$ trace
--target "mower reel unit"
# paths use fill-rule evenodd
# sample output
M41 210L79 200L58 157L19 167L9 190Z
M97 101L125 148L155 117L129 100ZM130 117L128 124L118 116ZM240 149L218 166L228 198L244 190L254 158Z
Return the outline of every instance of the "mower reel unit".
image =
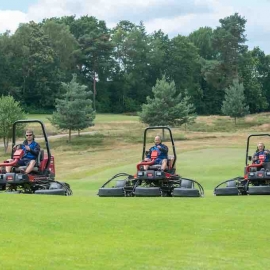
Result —
M270 195L270 162L264 162L265 156L261 155L259 156L258 163L252 162L249 165L249 161L252 161L252 157L249 153L250 145L250 137L270 137L270 134L253 134L248 136L247 141L246 154L245 163L246 165L244 169L244 177L239 176L225 181L216 186L214 190L214 195L219 196L245 195Z
M68 183L56 181L55 178L55 167L54 158L51 154L48 140L44 125L41 121L37 120L19 120L13 123L12 150L14 146L19 146L18 144L16 145L16 126L18 132L18 124L38 123L41 126L46 147L44 149L40 149L40 151L33 171L27 174L22 173L22 170L26 167L18 167L17 164L19 160L23 157L24 153L24 149L19 149L12 151L11 156L11 161L5 161L2 163L0 163L1 168L0 173L0 189L2 192L11 193L34 194L55 195L62 195L67 196L72 195L72 191ZM5 169L6 166L13 166L11 173L7 173Z
M144 138L142 154L142 161L138 163L136 167L137 171L134 176L126 173L118 173L102 185L98 192L99 197L167 197L200 197L204 195L203 187L196 181L188 178L184 178L177 174L175 166L177 158L172 133L170 128L165 126L159 126L155 127L149 127L144 130ZM168 169L161 171L161 165L154 165L157 154L154 150L151 154L151 161L145 161L146 153L146 144L147 132L151 130L160 130L164 133L165 129L169 134L171 145L168 147L172 149L173 154L168 156L168 164L167 162ZM148 169L144 171L144 165L149 165Z

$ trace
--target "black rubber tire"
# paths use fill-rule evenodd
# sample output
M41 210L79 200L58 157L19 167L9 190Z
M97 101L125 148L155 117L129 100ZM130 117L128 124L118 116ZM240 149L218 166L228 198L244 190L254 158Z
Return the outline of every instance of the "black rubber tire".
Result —
M115 187L124 187L125 186L127 181L125 180L117 180L116 183Z
M199 197L201 196L199 191L198 189L190 188L174 188L172 192L172 196L175 197Z
M34 194L45 195L60 195L65 196L66 194L66 190L62 189L42 189L40 190L36 190Z
M226 184L227 187L236 187L236 181L234 180L230 180L232 181L228 181Z
M123 187L117 187L115 188L101 188L99 189L98 196L103 197L124 197L125 195L125 193Z
M137 186L139 187L136 187L134 194L137 197L160 197L161 195L161 189L158 187L143 187Z
M60 182L59 183L57 182L54 182L50 183L50 185L49 190L60 189L62 189L62 186Z
M270 195L270 186L249 186L248 190L248 194L251 195Z
M214 194L217 196L232 196L239 195L239 191L237 187L225 187L223 188L219 188L215 189Z
M182 179L181 182L181 188L189 188L187 189L193 188L194 183L192 183L194 182L186 179Z

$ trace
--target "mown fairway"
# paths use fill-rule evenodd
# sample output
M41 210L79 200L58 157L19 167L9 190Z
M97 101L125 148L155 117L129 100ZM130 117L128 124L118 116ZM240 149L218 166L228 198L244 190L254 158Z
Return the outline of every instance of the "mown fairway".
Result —
M2 232L0 240L1 252L1 269L190 269L267 269L270 262L268 254L270 250L268 242L270 238L268 228L270 223L269 210L270 196L213 197L213 189L219 182L243 174L246 138L250 131L244 131L233 133L200 133L175 130L176 135L183 133L187 140L175 140L178 157L177 171L180 175L200 181L205 190L205 198L99 198L96 194L100 186L113 175L120 172L135 173L136 165L141 157L142 145L125 139L121 134L125 129L134 131L132 135L142 134L143 128L134 117L130 121L119 118L113 128L108 121L95 125L94 130L98 132L99 128L103 131L95 136L87 135L70 143L66 143L65 139L51 139L52 151L56 158L57 180L64 180L70 183L74 193L72 197L0 194L1 211L1 220L0 227ZM108 131L109 136L101 136Z

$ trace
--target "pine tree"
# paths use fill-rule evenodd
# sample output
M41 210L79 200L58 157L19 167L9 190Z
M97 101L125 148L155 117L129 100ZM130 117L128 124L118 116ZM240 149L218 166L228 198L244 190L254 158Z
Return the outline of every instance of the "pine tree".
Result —
M71 131L75 130L79 131L93 125L93 121L95 117L95 112L92 106L92 101L90 98L91 92L86 91L87 86L78 84L76 81L77 76L73 73L73 77L70 83L62 83L65 93L63 99L56 99L56 112L54 112L52 118L48 120L50 120L53 125L60 129L67 130L69 131L69 142L71 139Z
M242 117L248 114L249 114L249 107L245 102L244 87L242 83L239 83L238 79L234 79L232 85L225 89L225 97L221 110L223 114L231 117L235 119L235 125L236 123L236 118L238 117Z
M191 122L195 117L194 113L195 109L194 105L190 103L190 99L187 95L183 98L181 94L176 94L176 89L174 81L170 82L172 83L167 82L165 76L160 80L157 80L156 85L152 89L153 95L154 93L154 97L152 100L148 95L147 99L147 104L142 104L142 110L139 114L140 120L145 123L149 124L151 126L179 126L183 124Z

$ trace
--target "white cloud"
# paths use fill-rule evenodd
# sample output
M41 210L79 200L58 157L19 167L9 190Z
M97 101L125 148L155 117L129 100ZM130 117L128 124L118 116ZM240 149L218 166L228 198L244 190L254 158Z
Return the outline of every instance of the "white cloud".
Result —
M7 10L3 11L0 10L0 33L2 33L6 31L6 30L10 30L13 33L18 27L20 23L28 22L27 21L27 14L24 13L20 11Z

